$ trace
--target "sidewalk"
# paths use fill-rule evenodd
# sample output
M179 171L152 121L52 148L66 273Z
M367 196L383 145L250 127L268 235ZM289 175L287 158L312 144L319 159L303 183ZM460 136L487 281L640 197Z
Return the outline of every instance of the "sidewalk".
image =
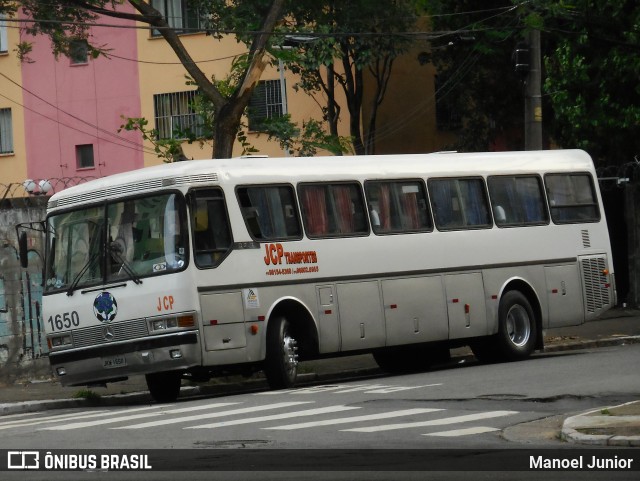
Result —
M126 381L110 384L105 387L64 387L54 381L32 381L8 386L0 384L0 420L2 415L54 409L98 405L120 405L136 403L148 403L152 401L143 376L133 376ZM573 443L619 446L640 446L640 400L622 406L608 407L569 417L564 421L561 438ZM545 330L545 352L555 352L636 343L640 343L640 310L626 309L612 309L600 319L579 326ZM304 362L299 365L299 384L317 382L330 382L338 378L374 376L381 372L371 355L359 355L347 357ZM218 379L204 385L183 385L180 397L221 394L235 392L267 389L266 382L258 377L247 380L240 377ZM452 357L470 357L472 352L466 348L451 350Z

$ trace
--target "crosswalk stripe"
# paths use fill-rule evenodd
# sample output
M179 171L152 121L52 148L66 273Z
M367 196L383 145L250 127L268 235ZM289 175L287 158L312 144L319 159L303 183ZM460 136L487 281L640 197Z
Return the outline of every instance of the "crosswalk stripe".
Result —
M112 428L110 429L138 429L163 425L174 424L212 418L229 416L239 414L243 414L294 406L297 405L313 403L313 401L301 401L299 402L284 402L266 405L262 405L217 412L167 419Z
M361 432L374 432L421 427L444 425L467 422L517 414L519 412L513 411L493 411L487 412L451 417L426 421L406 423L392 424L369 427L347 429L342 431Z
M339 405L300 411L283 413L272 415L225 421L203 425L187 427L184 429L193 429L216 428L243 424L256 423L274 420L293 418L337 412L358 409L362 409L359 407L352 407Z
M60 421L68 421L78 419L86 419L106 416L113 412L105 410L99 411L92 410L94 411L86 411L61 415L47 416L35 419L23 420L25 422L15 421L0 425L0 430L18 427L24 427ZM120 413L141 411L146 410L155 409L155 406L129 409L120 412Z
M190 412L208 409L223 407L240 404L239 402L222 402L220 403L214 403L196 406L184 408L173 409L164 411L166 413L177 414Z
M468 428L448 431L444 431L432 433L422 434L424 436L450 437L454 437L486 433L490 432L499 431L499 428L487 427L472 427Z
M273 427L264 428L262 429L277 430L292 430L314 427L350 423L354 422L369 421L383 419L427 413L431 412L442 411L442 409L420 408L413 408L415 409L410 409L374 414L341 418L300 423Z

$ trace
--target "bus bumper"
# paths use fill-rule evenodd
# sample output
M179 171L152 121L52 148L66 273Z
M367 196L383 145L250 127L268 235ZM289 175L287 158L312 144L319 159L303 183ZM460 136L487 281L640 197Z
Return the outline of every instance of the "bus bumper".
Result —
M53 372L62 385L71 386L122 380L131 375L140 375L155 372L182 370L201 365L202 359L198 331L189 331L149 337L135 340L67 351L50 353L49 358Z

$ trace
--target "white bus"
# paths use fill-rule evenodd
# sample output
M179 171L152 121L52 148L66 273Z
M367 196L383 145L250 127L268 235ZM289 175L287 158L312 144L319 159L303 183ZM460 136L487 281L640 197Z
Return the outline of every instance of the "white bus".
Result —
M578 324L597 316L616 303L610 242L593 163L585 152L572 150L526 152L302 158L244 158L173 163L115 175L69 188L52 196L48 204L43 307L51 368L64 386L120 381L131 375L144 374L153 398L169 402L179 395L181 379L204 380L223 373L263 371L272 389L294 385L299 360L371 351L382 369L393 371L419 369L448 354L450 346L469 345L480 361L521 360L543 346L543 329Z

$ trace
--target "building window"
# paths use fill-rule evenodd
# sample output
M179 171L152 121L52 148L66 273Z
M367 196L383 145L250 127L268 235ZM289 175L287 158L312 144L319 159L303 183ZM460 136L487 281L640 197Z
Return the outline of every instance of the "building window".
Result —
M204 30L197 6L190 5L189 0L151 0L151 5L164 16L169 26L177 31L175 33L196 33ZM160 36L159 30L152 30L152 36Z
M69 57L71 61L71 64L88 64L88 44L87 40L83 39L77 39L70 42L69 53Z
M198 94L197 90L171 93L159 94L154 95L155 123L159 139L185 139L192 136L200 138L204 137L204 125L201 117L195 111L193 107L195 99Z
M11 154L14 152L13 143L12 120L11 113L11 108L0 108L0 154Z
M254 131L259 131L263 129L262 124L266 119L283 116L283 111L282 86L280 80L269 80L265 81L260 81L253 92L248 108L249 130Z
M76 161L77 169L86 169L95 167L94 162L94 152L92 144L88 144L84 145L76 145Z
M3 20L7 17L0 13L0 53L8 53L7 27L7 23Z

